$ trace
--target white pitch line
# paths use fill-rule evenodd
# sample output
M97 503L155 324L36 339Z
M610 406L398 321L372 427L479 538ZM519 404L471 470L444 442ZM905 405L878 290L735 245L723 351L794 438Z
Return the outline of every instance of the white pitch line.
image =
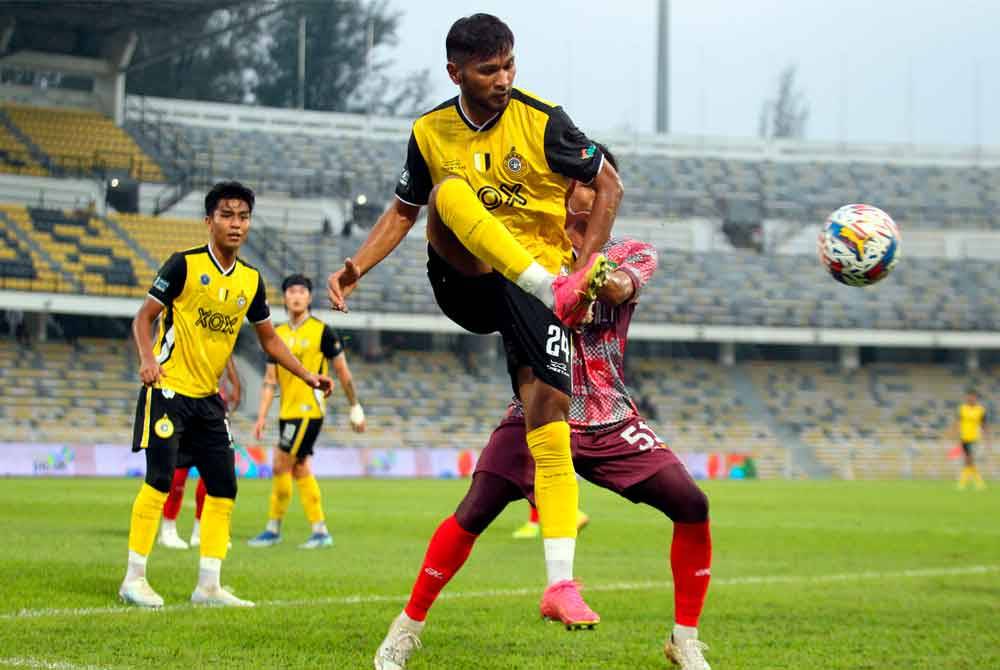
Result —
M802 583L823 583L873 579L919 578L976 575L1000 572L1000 565L979 565L947 568L923 568L884 572L870 571L821 575L771 575L722 578L712 578L711 588L746 585ZM57 609L28 609L0 614L0 620L11 620L50 617L83 617L97 615L135 613L152 615L158 612L189 611L195 606L188 604L176 604L153 610L125 606ZM399 595L356 594L357 595L294 600L257 601L257 606L274 607L292 607L338 605L351 605L390 602L404 603L410 595ZM438 599L463 599L533 596L539 593L538 586L521 588L474 591L442 592ZM590 585L585 590L592 592L620 592L663 589L672 589L672 581L649 581L624 582Z
M9 658L0 658L0 666L38 669L47 670L107 670L96 666L86 665L81 665L64 662L50 662L35 658L17 657L11 657Z

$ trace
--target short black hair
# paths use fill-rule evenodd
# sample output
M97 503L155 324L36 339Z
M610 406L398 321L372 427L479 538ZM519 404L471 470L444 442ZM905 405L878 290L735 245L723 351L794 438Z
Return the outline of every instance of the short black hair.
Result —
M514 36L509 27L499 18L490 14L478 13L457 20L450 29L446 38L446 54L449 61L461 65L471 59L486 59L512 51L514 44Z
M303 274L299 273L288 275L282 282L282 292L286 291L290 286L301 285L307 288L312 293L313 287L311 280Z
M254 207L255 197L253 190L236 181L226 181L215 184L205 197L205 215L211 217L221 200L234 199L245 201L252 213Z
M593 143L599 148L601 152L604 157L612 166L615 169L616 173L619 169L617 161L615 157L608 147L604 144L600 142Z

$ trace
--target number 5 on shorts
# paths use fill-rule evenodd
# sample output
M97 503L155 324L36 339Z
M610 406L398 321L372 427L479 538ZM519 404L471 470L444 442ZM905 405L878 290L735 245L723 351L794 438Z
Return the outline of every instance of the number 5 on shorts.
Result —
M636 425L629 425L620 433L620 437L631 445L636 446L640 450L647 450L655 447L659 442L658 438L645 422L641 421Z

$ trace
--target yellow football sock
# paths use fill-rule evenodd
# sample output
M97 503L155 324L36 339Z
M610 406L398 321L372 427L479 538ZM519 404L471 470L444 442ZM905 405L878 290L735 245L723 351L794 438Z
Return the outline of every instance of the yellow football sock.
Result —
M527 443L535 462L535 496L543 538L575 538L577 534L577 514L579 498L579 488L572 462L570 446L570 429L567 422L556 421L527 432Z
M144 482L134 501L132 508L128 544L130 550L143 556L148 556L151 552L155 539L164 504L169 493L158 491Z
M971 475L969 466L965 466L962 470L960 476L958 487L963 490L966 487L968 480Z
M270 498L269 513L269 519L281 521L285 516L290 503L292 492L292 476L290 472L279 474L274 474L272 481L272 490Z
M304 510L308 521L313 524L323 522L325 518L322 506L322 501L321 492L317 481L314 475L310 474L295 480L297 485Z
M518 279L535 261L531 254L521 245L501 221L492 215L479 200L469 184L462 179L452 178L441 182L436 197L436 209L444 223L473 255L490 265L498 272L511 281L517 283Z
M971 475L975 484L977 488L985 488L985 482L981 475L976 466L971 466Z
M201 536L200 555L204 558L211 558L224 559L227 554L230 532L232 510L235 503L234 499L214 497L206 494L201 523Z

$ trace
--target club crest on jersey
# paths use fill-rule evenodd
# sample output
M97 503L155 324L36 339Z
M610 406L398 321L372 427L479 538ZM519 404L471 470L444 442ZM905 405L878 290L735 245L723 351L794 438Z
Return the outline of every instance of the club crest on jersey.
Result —
M156 435L163 439L169 439L174 433L174 426L172 422L165 413L160 419L155 422L154 429Z
M511 150L504 158L502 162L502 168L505 173L513 179L521 178L527 170L527 164L524 158L521 154L517 153L515 147L512 146Z
M247 298L242 290L237 298L237 303L238 307L243 308L247 302Z

